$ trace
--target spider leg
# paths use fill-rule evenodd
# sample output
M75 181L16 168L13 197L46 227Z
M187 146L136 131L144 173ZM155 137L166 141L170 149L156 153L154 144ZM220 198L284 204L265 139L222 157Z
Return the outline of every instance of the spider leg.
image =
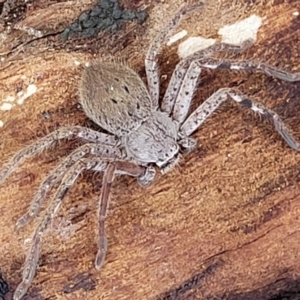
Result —
M95 260L95 267L98 271L101 268L105 260L106 253L108 248L108 244L105 229L105 224L104 224L107 214L109 204L111 187L114 179L115 169L116 171L116 164L110 163L106 169L103 176L103 180L100 198L99 202L98 219L98 241L97 243L98 249Z
M22 276L23 277L22 281L17 288L14 294L14 300L20 300L24 295L28 289L33 279L36 269L40 253L41 248L42 236L51 221L54 217L60 206L61 202L69 189L74 183L81 172L86 169L96 169L99 171L104 171L108 163L98 158L94 159L83 159L77 162L72 166L69 169L66 173L52 200L47 208L46 212L41 221L36 229L31 242L30 248L27 255Z
M38 189L35 195L27 212L17 221L16 226L17 228L21 228L31 221L38 213L41 207L48 192L53 186L63 175L72 165L88 154L94 155L107 158L115 158L122 159L122 154L119 149L114 147L100 144L95 144L89 143L84 145L83 145L76 149L61 162L47 177L41 184Z
M226 99L230 96L233 100L245 107L249 108L258 113L262 116L266 118L273 124L275 128L287 143L291 147L297 151L300 151L300 143L296 141L294 137L290 131L285 125L278 115L273 111L260 104L256 103L250 99L244 94L237 90L232 88L221 88L211 96L192 113L183 124L180 129L182 135L187 136L191 135Z
M103 180L102 188L100 197L98 215L98 228L99 232L98 237L98 251L95 260L95 268L99 270L102 266L104 262L108 246L106 234L105 229L105 221L107 214L109 204L111 187L114 179L114 174L124 174L139 178L145 175L147 170L143 167L134 164L130 162L121 161L110 162L104 173Z
M194 93L196 90L197 85L201 72L201 66L196 62L198 61L193 61L190 65L185 75L177 96L172 113L172 118L180 124L184 121L189 111L191 102L193 98Z
M200 57L204 55L200 51L186 59L191 62L186 72L179 63L179 69L181 76L179 76L179 83L172 90L172 82L169 86L170 90L175 92L176 96L172 115L173 119L177 121L181 124L186 118L202 67L214 69L221 68L226 69L256 71L261 71L268 75L291 82L300 81L300 72L289 72L265 63L252 61L234 60L228 60L205 57ZM266 117L273 123L276 129L290 146L298 151L299 145L277 114L273 111L251 101L248 97L233 89L220 89L208 99L189 117L181 127L182 141L182 146L188 150L192 149L195 145L195 141L187 137L202 124L202 123L221 103L226 100L228 95L237 102L239 102ZM249 46L250 40L241 45L241 49ZM175 70L173 74L174 78L178 76ZM226 47L225 43L222 47Z
M266 63L248 60L237 60L227 59L207 58L202 59L198 60L199 65L206 68L213 69L220 69L237 70L256 71L260 71L268 75L285 81L292 82L300 81L300 72L290 72L271 65Z
M189 4L183 6L173 17L170 21L164 28L156 37L151 44L147 53L145 60L145 67L147 76L148 86L149 91L151 98L153 107L158 109L159 93L159 88L160 84L159 80L158 61L158 55L163 43L172 30L176 28L182 18L183 17L188 15L194 11L199 9L203 7L203 3L199 2L201 3L191 5Z
M20 300L25 294L30 286L35 274L36 269L40 253L42 241L42 236L55 216L60 206L63 199L69 190L74 184L79 175L85 170L105 171L105 178L103 181L104 185L103 187L104 191L101 193L101 197L99 213L101 217L105 216L108 206L108 197L114 173L127 174L136 177L143 176L146 170L146 167L141 167L132 163L124 161L116 161L115 158L109 158L89 157L87 158L83 158L72 165L64 175L63 179L50 203L49 204L43 217L35 231L31 243L30 248L26 257L22 277L22 281L18 286L14 294L14 300ZM107 248L107 244L104 229L104 219L103 224L99 222L100 226L100 234L104 232L103 238L99 239L100 243L98 243L102 252L102 258L98 251L97 259L104 260L105 253Z
M0 184L2 184L6 178L10 175L15 168L27 158L39 153L52 146L57 142L62 139L69 139L77 137L89 142L100 143L113 146L116 146L117 142L116 137L112 136L84 127L80 126L71 126L56 130L53 132L22 149L14 155L10 161L1 168L0 173Z
M185 79L186 75L188 74L188 70L192 68L192 64L196 68L194 62L211 56L215 53L220 52L242 52L253 44L253 39L249 39L238 45L234 45L223 43L216 43L205 49L198 51L182 60L177 64L171 78L163 99L161 105L161 110L165 112L170 115L173 109L175 101L182 88L183 82L187 82L186 83L188 89L189 82L191 86L196 86L196 82L200 72L196 78L193 78L194 82L190 82L191 81ZM190 102L194 92L190 92L185 98ZM182 93L186 93L183 90ZM180 106L181 104L176 105ZM192 70L189 72L193 72Z

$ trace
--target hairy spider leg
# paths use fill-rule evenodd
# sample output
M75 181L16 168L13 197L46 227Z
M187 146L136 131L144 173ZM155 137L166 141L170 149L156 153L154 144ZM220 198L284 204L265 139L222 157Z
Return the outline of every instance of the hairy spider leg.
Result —
M107 216L108 209L110 198L111 187L114 180L114 178L116 167L115 163L110 163L106 169L103 176L102 187L100 196L99 200L98 217L98 239L97 243L98 249L95 260L95 267L98 271L104 263L108 246L107 238L105 228L105 220Z
M32 282L36 269L40 253L42 240L42 236L45 231L58 210L62 200L66 194L68 190L74 183L81 172L86 169L90 169L97 168L98 171L104 171L108 163L103 161L98 158L92 159L83 159L77 162L66 172L61 184L58 188L54 196L48 206L46 212L35 231L31 243L30 248L27 254L25 261L22 277L22 282L18 286L15 291L13 300L20 300L25 294Z
M273 124L275 128L287 143L291 147L297 151L300 151L300 143L296 141L296 140L288 128L284 124L278 115L273 111L260 104L253 101L246 95L235 89L231 88L221 88L212 95L199 106L187 119L183 124L180 129L182 134L188 136L194 132L222 103L228 99L228 96L236 102L258 113L262 116L268 119Z
M40 185L33 199L27 212L17 221L16 225L17 229L22 227L29 223L32 219L36 217L39 212L42 205L46 197L48 192L53 186L64 174L72 165L81 159L85 156L89 154L107 158L116 158L121 159L122 155L121 151L117 147L100 144L87 143L72 151L70 155L63 159L55 169L51 171L49 175L46 178Z
M31 157L36 154L40 153L45 150L56 144L60 140L65 139L69 139L78 137L85 141L104 144L113 146L117 145L116 137L90 129L85 127L79 126L70 126L64 128L58 129L44 137L39 139L33 143L22 149L13 156L8 163L4 165L0 171L0 184L2 184L5 180L13 171L16 167L26 159Z
M83 158L72 165L65 173L61 183L49 204L43 217L35 231L31 243L30 248L26 256L24 268L22 276L22 281L15 290L14 296L13 300L20 300L25 294L30 286L35 274L36 269L41 249L42 236L59 209L63 199L69 190L74 184L79 175L85 170L93 170L99 172L105 172L105 178L103 179L104 187L104 192L101 193L99 208L99 216L102 220L99 224L99 236L98 247L100 247L95 261L99 263L99 267L101 267L101 261L104 260L105 254L107 247L107 240L104 229L104 219L107 212L110 188L114 173L127 174L136 177L143 176L146 170L146 167L142 167L132 163L123 161L119 161L114 158L109 158L90 157L86 158ZM108 171L106 172L107 167Z
M172 118L180 124L185 120L190 108L191 103L192 99L197 87L198 80L200 76L201 72L201 67L194 60L190 65L186 73L183 81L180 87L175 103L172 113Z
M171 115L175 102L179 103L183 102L177 99L179 91L185 78L187 71L192 68L191 64L195 61L210 57L215 53L220 52L231 52L238 53L242 52L248 48L252 45L254 41L252 39L248 39L239 45L233 45L219 42L199 51L195 52L178 63L175 68L173 72L168 86L161 104L161 110L165 112L169 115ZM193 91L184 97L188 99L193 97ZM192 64L194 68L198 67L194 64ZM194 85L191 82L190 85ZM189 102L192 100L190 99ZM188 83L185 84L188 85Z
M175 103L173 111L174 115L174 118L180 122L183 122L188 112L193 95L193 91L192 88L196 86L199 76L203 67L211 69L227 69L253 71L261 71L267 75L290 82L300 81L300 72L289 72L265 63L255 62L257 61L219 59L207 57L192 61L190 66L186 72L179 87L179 91ZM216 110L219 105L226 100L228 95L237 102L259 113L273 123L275 128L289 145L291 147L298 151L300 148L299 144L295 139L290 131L276 113L260 104L256 103L248 98L248 97L235 89L222 88L216 92L210 97L191 114L185 122L181 125L179 134L183 137L188 137L197 129L212 112ZM193 55L187 59L191 60L196 56Z
M107 215L110 197L111 187L114 180L114 174L129 175L138 178L146 174L146 167L142 167L133 163L125 161L114 161L109 164L104 173L101 193L99 201L98 218L98 243L97 241L98 251L95 260L95 268L99 270L102 266L104 262L108 246L107 238L105 230L105 220Z
M156 37L151 44L149 49L146 55L145 62L146 76L147 74L148 89L151 99L153 108L156 109L158 108L160 82L159 77L158 62L158 58L159 52L163 44L167 37L171 32L172 30L176 28L182 18L189 15L193 12L203 7L203 2L198 2L200 3L190 5L191 3L186 4L178 11L175 14L168 24L164 28Z
M175 105L174 110L176 117L182 122L187 113L189 107L193 96L193 91L187 89L190 86L195 86L199 76L201 72L201 68L218 69L240 70L253 71L260 71L270 76L287 81L291 82L300 81L300 72L289 72L278 68L273 66L266 63L251 61L244 60L222 59L215 58L209 57L211 58L202 58L198 60L194 60L191 64L183 80L180 91L175 101ZM183 111L182 116L180 113L181 109ZM198 70L198 76L195 75Z

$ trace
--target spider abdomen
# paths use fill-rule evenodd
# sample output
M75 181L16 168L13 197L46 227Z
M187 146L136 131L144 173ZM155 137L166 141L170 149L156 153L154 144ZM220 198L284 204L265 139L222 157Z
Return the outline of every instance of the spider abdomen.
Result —
M132 131L137 129L151 114L151 103L149 94L144 83L137 73L129 67L120 63L112 62L94 62L84 69L81 79L79 91L80 95L80 101L87 116L100 126L110 132L118 136L126 135Z

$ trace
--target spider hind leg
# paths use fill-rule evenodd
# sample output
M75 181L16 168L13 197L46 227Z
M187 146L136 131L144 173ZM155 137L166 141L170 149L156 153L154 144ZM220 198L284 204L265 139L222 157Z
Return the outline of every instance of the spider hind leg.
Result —
M14 170L14 169L26 159L44 151L54 145L59 141L63 139L69 139L77 137L85 141L89 142L100 143L113 146L117 144L116 137L90 129L85 127L79 126L70 126L68 127L60 128L45 136L39 139L33 143L22 149L13 156L9 162L4 165L0 171L0 184L2 184L5 180Z
M99 203L98 218L99 231L98 244L98 252L96 256L95 265L98 270L103 265L107 248L107 239L105 231L104 223L107 213L108 208L110 191L114 176L114 174L127 174L137 178L145 173L146 168L127 161L124 161L113 158L88 157L86 158L82 158L74 163L64 174L63 178L56 192L50 202L43 217L33 235L30 247L25 260L22 282L17 287L14 294L14 300L20 300L25 294L30 286L36 271L42 243L42 237L46 230L58 211L63 199L69 190L74 184L80 174L85 170L92 170L100 172L104 172L103 184Z
M24 215L20 217L16 224L17 229L22 227L29 223L32 219L36 217L39 212L42 205L49 191L62 177L69 168L75 163L81 159L88 154L97 155L102 157L113 158L121 158L122 156L121 152L118 149L108 145L89 143L83 145L76 149L61 162L59 164L44 180L40 185L36 192L28 210Z

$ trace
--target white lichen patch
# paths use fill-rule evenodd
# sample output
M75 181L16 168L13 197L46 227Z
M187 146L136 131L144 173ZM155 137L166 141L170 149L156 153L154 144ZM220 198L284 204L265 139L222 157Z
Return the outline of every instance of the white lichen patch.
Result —
M29 84L25 93L21 92L18 94L19 98L18 97L17 104L19 104L20 105L24 103L25 100L31 96L36 93L37 89L37 86L33 84Z
M294 11L293 14L295 16L299 16L299 11Z
M3 102L14 102L15 101L15 97L10 95L8 96L4 99L3 98Z
M25 100L34 94L37 90L37 86L33 84L29 84L26 90L26 92L21 91L14 96L10 95L9 95L1 101L0 108L1 111L10 111L15 105L16 102L19 105L23 104ZM0 127L3 127L4 123L0 119Z
M183 30L170 37L167 43L167 46L171 46L173 44L187 35L187 31L185 30Z
M192 54L201 50L205 49L214 44L215 44L216 40L214 39L209 39L205 38L198 36L200 37L190 37L181 43L180 44L178 48L178 54L181 59L183 59Z
M238 45L245 41L245 40L252 39L255 41L257 38L257 33L259 28L262 24L262 18L257 15L254 14L247 18L230 25L227 25L219 29L218 34L222 36L222 42L235 45Z
M1 104L3 105L0 106L0 110L4 111L8 111L12 109L13 105L12 103L5 102Z

